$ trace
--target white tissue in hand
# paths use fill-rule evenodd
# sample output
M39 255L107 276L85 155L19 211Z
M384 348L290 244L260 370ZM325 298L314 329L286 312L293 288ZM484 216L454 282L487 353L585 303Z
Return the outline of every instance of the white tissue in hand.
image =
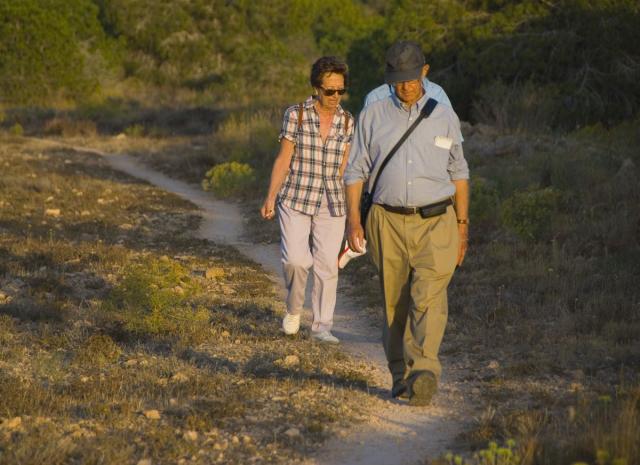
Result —
M350 248L350 247L347 241L344 248L339 255L338 260L338 265L340 269L344 268L349 261L354 258L364 255L366 252L366 240L363 240L363 242L358 244L363 252L358 252Z

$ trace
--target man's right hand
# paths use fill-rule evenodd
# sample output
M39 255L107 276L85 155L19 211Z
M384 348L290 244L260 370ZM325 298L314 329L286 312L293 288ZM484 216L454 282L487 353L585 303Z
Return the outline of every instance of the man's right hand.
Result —
M364 244L364 230L358 219L353 221L349 221L347 227L347 236L350 248L357 252L363 252L361 245Z

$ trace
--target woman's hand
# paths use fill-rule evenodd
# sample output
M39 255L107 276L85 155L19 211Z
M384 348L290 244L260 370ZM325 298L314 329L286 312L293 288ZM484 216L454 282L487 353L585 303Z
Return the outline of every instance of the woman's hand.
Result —
M264 202L260 210L261 215L264 219L269 220L275 217L275 199L267 198Z

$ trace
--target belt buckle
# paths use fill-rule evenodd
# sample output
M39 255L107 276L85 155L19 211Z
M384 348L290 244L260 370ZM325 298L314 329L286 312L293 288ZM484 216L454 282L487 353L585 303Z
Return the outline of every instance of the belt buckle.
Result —
M409 208L411 212L411 214L415 214L419 213L419 208L421 207L417 207L413 206L414 207L409 207Z

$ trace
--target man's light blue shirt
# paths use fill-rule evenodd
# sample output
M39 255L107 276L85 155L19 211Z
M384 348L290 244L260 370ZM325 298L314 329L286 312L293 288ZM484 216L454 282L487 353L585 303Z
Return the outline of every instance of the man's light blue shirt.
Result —
M468 166L463 154L459 120L452 108L444 104L438 104L429 118L423 120L390 160L381 175L373 199L375 203L407 207L428 205L452 196L455 192L455 186L452 181L469 177ZM406 109L394 93L367 106L360 113L344 178L347 185L369 179L369 190L373 183L373 177L377 175L380 165L391 149L417 117L429 97L426 93L417 103Z

